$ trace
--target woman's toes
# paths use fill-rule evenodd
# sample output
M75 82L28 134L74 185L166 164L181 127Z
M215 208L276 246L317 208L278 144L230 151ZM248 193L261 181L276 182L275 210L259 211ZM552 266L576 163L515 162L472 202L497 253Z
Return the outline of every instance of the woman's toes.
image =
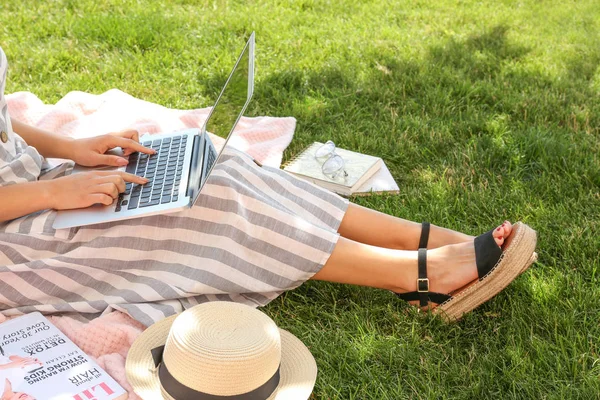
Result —
M497 245L500 246L504 243L504 225L502 225L498 227L493 231L493 236L495 240Z
M506 238L511 234L512 230L512 225L509 221L505 221L502 226L504 231L504 238Z
M503 237L499 238L496 238L495 240L498 246L500 247L504 244L505 238Z

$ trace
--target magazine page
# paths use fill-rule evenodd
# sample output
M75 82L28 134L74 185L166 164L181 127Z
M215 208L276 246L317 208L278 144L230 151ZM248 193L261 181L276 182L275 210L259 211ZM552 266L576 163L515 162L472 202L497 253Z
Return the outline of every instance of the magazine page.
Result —
M100 400L127 399L127 393L114 380L46 318L39 313L35 312L0 324L0 400Z

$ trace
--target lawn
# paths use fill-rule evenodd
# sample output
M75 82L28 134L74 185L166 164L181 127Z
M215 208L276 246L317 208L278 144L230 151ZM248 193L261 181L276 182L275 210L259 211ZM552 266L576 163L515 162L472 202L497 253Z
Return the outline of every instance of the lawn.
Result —
M407 219L424 220L476 235L507 219L523 221L538 230L539 262L500 294L455 325L416 311L384 291L312 282L280 297L264 309L283 327L293 332L309 346L320 368L313 399L494 398L600 398L600 7L597 0L572 2L544 1L335 1L49 0L2 1L0 8L0 42L11 63L6 93L27 90L52 103L75 89L99 94L113 87L168 107L197 108L212 104L245 39L253 29L257 33L256 90L248 115L295 116L298 122L295 138L284 156L288 159L312 141L333 139L339 146L383 157L401 188L400 194L354 199L357 203Z

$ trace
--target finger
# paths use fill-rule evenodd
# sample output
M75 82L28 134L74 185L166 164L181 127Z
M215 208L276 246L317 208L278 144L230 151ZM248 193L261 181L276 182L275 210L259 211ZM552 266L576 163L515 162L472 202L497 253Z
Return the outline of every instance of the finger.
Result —
M104 183L96 185L92 189L94 193L104 194L108 195L114 199L118 198L119 192L117 187L114 183L110 182L107 182L109 183Z
M93 173L97 176L104 176L117 175L121 177L125 182L130 182L137 183L142 185L150 181L146 178L142 177L132 174L121 171L96 171Z
M144 146L138 142L130 139L118 137L113 137L110 143L113 147L121 147L123 150L130 149L134 151L140 152L148 154L155 154L156 152L153 148L148 148Z
M129 182L136 183L142 185L143 185L150 181L146 178L142 177L132 174L121 171L96 171L96 176L119 175L125 182Z
M120 193L124 192L126 184L123 178L115 171L113 174L109 175L105 175L98 178L94 181L94 184L98 185L107 183L111 183L115 185Z
M137 130L133 129L128 129L130 130L126 130L116 133L115 136L117 136L134 140L134 141L139 142L139 133Z
M120 171L115 171L118 172L122 179L126 182L139 183L137 184L143 185L149 182L149 179L132 174Z
M92 193L94 194L89 194L86 198L87 201L89 206L96 204L110 205L112 204L114 200L111 196L101 193Z
M131 182L143 185L149 182L149 179L139 176L132 174L128 174L127 172L119 171L95 171L96 176L102 176L117 175L121 177L125 182Z
M104 165L120 167L128 165L128 160L122 157L114 155L100 154L94 154L92 161L98 166Z

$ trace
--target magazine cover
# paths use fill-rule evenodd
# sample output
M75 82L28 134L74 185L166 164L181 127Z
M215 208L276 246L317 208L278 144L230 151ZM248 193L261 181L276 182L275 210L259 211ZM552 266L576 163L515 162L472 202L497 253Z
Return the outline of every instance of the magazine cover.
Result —
M127 398L126 391L46 318L37 312L35 312L0 324L0 400L123 400Z

